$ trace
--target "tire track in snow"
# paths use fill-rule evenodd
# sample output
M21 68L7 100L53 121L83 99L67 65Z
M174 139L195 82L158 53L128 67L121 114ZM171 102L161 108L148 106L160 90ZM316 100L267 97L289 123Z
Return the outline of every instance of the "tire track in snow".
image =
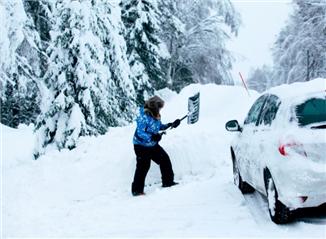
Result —
M252 193L254 194L249 194L243 195L246 202L246 204L253 218L257 224L261 226L264 225L270 221L269 215L268 212L268 206L267 202L260 193L256 192Z

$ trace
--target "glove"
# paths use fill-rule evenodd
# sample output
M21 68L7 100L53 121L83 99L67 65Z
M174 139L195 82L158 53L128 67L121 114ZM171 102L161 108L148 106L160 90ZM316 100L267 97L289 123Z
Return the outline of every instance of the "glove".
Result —
M153 141L158 142L161 140L162 136L161 134L153 134L151 138Z
M172 126L173 124L174 123L170 123L166 124L166 129Z
M180 124L181 120L180 122L180 119L176 119L172 124L173 129L174 128L177 128Z

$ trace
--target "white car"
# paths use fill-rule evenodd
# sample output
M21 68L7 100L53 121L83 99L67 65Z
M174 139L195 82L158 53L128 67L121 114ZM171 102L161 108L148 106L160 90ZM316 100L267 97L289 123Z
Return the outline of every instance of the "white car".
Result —
M233 165L234 182L243 193L252 193L255 189L267 197L271 219L278 224L288 223L292 218L292 211L299 208L316 207L326 203L326 83L326 79L318 79L310 83L298 83L286 86L277 87L260 96L253 104L243 124L239 124L237 120L232 120L226 123L226 130L238 133L231 144L231 153Z

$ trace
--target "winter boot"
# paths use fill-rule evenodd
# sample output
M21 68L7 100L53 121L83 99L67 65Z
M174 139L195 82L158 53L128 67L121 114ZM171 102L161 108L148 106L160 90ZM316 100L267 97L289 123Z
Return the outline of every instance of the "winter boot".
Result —
M172 182L170 183L164 183L163 182L162 187L169 187L174 186L180 184L176 182Z
M132 195L135 196L143 196L146 194L143 192L132 192Z

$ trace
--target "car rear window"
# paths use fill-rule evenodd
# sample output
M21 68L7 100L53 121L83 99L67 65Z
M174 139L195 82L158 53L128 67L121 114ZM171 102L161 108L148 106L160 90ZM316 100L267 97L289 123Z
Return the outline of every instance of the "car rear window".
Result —
M301 104L296 107L296 115L300 126L305 126L311 124L317 123L324 122L326 123L326 99L318 98L312 98Z

